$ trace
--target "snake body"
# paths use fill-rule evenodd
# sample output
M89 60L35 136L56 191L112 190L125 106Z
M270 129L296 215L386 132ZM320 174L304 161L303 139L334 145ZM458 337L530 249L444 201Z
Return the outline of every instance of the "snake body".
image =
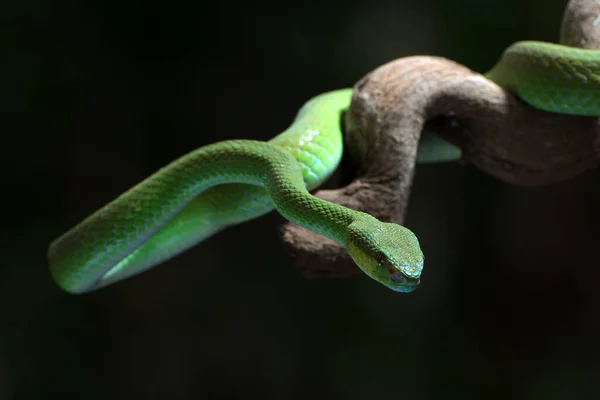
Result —
M342 244L368 275L397 291L410 291L417 285L423 265L423 256L414 233L399 225L380 222L373 217L314 197L307 191L322 183L335 169L342 155L342 137L339 126L342 111L349 106L352 89L344 89L317 96L305 104L299 111L293 124L284 132L267 143L247 140L230 140L202 147L171 163L102 208L52 243L48 253L50 269L56 282L69 293L80 293L99 288L141 272L185 250L228 226L260 216L275 208L289 220L320 233Z
M600 116L600 50L583 49L557 44L533 41L522 41L509 46L504 52L499 62L485 76L519 97L523 101L540 110L564 114L587 116Z
M275 208L287 219L326 236L345 246L355 262L367 275L395 291L410 292L418 286L423 265L423 255L416 237L410 230L399 225L379 221L373 217L314 197L308 192L329 177L341 159L343 143L340 125L341 115L350 105L352 89L342 89L317 96L304 105L289 129L267 142L240 140L225 141L199 148L166 166L97 211L53 242L48 249L50 272L59 286L69 293L81 293L93 290L137 274L178 254L227 227L262 215ZM600 115L600 52L540 42L519 42L508 48L498 63L486 76L534 107L546 111L580 115ZM438 140L420 143L418 160L430 162L457 158L461 151Z

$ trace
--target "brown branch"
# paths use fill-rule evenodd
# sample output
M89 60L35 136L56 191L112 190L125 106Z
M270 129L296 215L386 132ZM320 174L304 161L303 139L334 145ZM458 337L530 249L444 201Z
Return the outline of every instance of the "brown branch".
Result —
M597 0L570 0L565 10L560 33L560 42L569 46L591 49L600 49L600 25L597 21L600 15L600 2Z
M402 223L413 179L418 143L423 128L437 133L463 150L463 162L473 164L483 171L505 182L525 186L546 185L572 178L600 164L600 126L598 118L568 116L539 111L525 104L483 76L449 60L436 57L418 56L398 59L380 67L368 74L355 85L352 102L344 120L346 149L361 165L356 178L343 189L317 191L316 196L358 210L367 212L382 220ZM287 222L280 228L283 242L306 277L346 276L360 272L343 248L315 233ZM563 28L561 35L572 34L574 41L589 48L598 48L600 44L587 36L598 31L593 24L600 7L599 1L573 0L565 12L564 24L578 24L577 28Z

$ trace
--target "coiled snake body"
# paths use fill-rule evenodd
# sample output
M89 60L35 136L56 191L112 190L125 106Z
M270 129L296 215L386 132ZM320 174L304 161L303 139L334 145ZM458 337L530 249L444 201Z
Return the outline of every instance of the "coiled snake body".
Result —
M308 192L329 177L341 158L343 143L340 125L341 113L350 106L352 89L343 89L315 97L303 106L292 125L284 132L268 142L241 140L224 141L200 148L171 163L114 200L54 241L48 251L50 270L57 284L69 293L87 292L131 276L160 263L227 227L262 215L274 208L289 220L326 236L345 246L355 262L367 275L395 291L409 292L418 286L423 265L423 255L416 237L409 229L396 224L381 222L369 215L316 198ZM486 76L536 108L559 113L596 116L600 114L600 52L538 42L519 42L508 48L498 63ZM423 149L423 154L447 154L443 148ZM444 146L437 141L432 146Z

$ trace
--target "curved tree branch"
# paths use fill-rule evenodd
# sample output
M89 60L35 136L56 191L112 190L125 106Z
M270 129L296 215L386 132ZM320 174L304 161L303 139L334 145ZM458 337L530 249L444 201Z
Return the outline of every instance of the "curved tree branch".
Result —
M418 56L398 59L382 66L363 77L355 86L351 105L344 119L346 148L361 166L355 179L345 188L318 191L315 196L371 214L382 220L402 223L409 199L414 173L417 149L422 130L426 127L462 149L464 163L471 163L483 171L505 182L525 186L546 185L572 178L600 164L600 124L598 118L561 115L535 110L483 76L447 59L425 56ZM306 277L348 276L360 272L343 248L317 234L291 223L285 223L280 230L283 242ZM600 48L600 24L594 24L600 13L600 0L572 0L566 8L560 40L585 48Z

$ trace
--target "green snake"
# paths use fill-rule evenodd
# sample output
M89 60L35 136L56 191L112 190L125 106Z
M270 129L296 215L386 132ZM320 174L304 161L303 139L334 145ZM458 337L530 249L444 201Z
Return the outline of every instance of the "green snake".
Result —
M263 215L274 208L289 220L325 236L344 246L359 268L370 277L395 291L410 292L419 285L424 259L418 240L410 230L397 224L382 222L369 215L322 200L308 193L329 178L341 159L343 144L340 118L351 102L352 89L342 89L317 96L303 105L289 129L267 142L244 140L223 141L199 148L171 163L121 195L58 238L49 246L48 257L51 274L61 288L70 293L82 293L97 289L139 273L180 253L227 227ZM600 114L600 52L540 42L519 42L509 47L496 65L486 76L534 107L546 111L569 114L595 116ZM461 151L435 140L425 144L420 142L418 161L437 161L458 158Z

